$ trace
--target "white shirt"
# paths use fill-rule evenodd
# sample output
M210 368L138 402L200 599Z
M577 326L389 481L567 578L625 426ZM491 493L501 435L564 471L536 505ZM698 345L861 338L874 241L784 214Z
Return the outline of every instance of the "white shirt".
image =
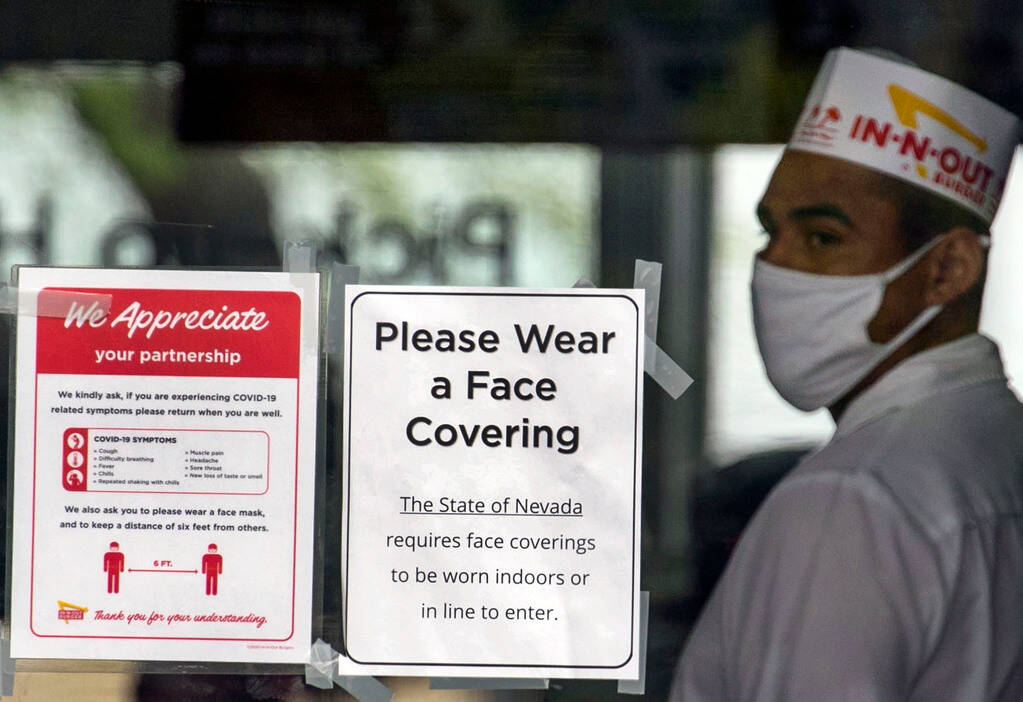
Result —
M982 335L972 335L916 355L897 365L847 406L829 443L803 460L770 494L745 531L691 635L677 669L671 699L687 702L846 701L1023 701L1023 407L1008 388L996 345Z

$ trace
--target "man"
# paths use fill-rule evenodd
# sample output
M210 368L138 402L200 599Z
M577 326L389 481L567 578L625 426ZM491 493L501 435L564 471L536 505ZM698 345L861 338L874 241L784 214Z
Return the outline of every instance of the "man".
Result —
M108 594L119 594L119 581L120 575L124 570L124 554L119 551L119 542L110 542L109 546L109 550L104 556L103 569L107 574L107 590Z
M768 376L784 398L804 410L828 407L837 424L830 443L807 457L774 489L748 527L688 641L676 674L672 699L758 701L1023 700L1023 408L1007 387L996 345L977 333L988 231L1019 134L1016 118L969 91L909 65L842 48L828 54L800 121L757 210L769 240L756 259L752 286L755 329Z
M205 574L205 594L216 596L219 576L223 571L223 556L217 553L217 545L214 543L209 543L207 553L203 555L201 563L201 572Z

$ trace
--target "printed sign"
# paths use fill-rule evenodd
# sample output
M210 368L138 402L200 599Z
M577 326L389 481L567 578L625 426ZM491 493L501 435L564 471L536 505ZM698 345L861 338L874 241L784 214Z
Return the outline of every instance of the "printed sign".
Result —
M346 656L340 663L343 673L634 679L638 676L638 600L643 334L643 292L638 290L532 290L350 286L346 293L347 327L344 424L343 609Z
M312 519L315 461L318 280L317 274L22 268L18 287L33 292L41 316L24 314L18 317L17 338L12 591L12 657L31 658L280 662L307 662L311 635Z

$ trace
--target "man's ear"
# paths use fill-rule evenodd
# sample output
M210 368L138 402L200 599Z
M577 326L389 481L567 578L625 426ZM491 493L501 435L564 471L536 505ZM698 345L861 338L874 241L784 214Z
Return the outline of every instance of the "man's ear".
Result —
M985 257L985 246L977 232L969 228L960 226L952 228L943 234L942 239L928 257L929 263L925 295L927 305L946 304L971 289L980 278L984 267Z

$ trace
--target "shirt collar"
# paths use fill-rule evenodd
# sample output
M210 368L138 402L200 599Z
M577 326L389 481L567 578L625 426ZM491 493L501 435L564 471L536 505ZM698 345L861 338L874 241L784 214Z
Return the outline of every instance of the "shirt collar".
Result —
M1002 363L997 345L989 338L980 334L971 334L911 356L894 367L849 404L837 423L835 438L842 436L882 415L919 402L930 397L981 382L1005 378Z

